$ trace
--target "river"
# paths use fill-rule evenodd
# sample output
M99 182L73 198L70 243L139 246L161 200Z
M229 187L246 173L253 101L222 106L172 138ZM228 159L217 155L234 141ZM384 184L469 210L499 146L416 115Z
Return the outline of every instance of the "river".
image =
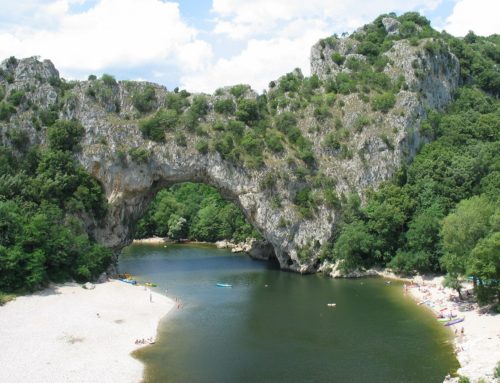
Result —
M153 281L159 285L155 290L182 301L181 308L172 310L160 323L156 344L137 351L134 355L146 364L145 383L278 382L328 382L441 383L447 373L459 367L453 352L451 336L444 327L439 325L429 312L418 306L404 294L401 284L380 279L335 280L319 275L304 276L279 270L276 265L206 246L180 245L157 246L151 245L134 245L124 250L119 262L119 270L131 273L140 281ZM217 282L232 284L232 288L215 287ZM336 307L328 307L327 303L336 303Z

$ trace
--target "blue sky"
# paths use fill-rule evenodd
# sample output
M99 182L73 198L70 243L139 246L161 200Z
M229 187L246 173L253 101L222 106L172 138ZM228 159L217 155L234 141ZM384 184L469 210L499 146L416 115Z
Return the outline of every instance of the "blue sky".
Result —
M431 20L434 27L461 37L471 29L482 36L500 32L500 24L496 16L500 14L500 0L294 0L95 0L0 0L0 58L38 56L44 59L51 59L66 79L85 79L90 74L111 73L119 79L146 80L166 85L169 90L177 86L193 91L213 92L217 87L247 82L257 91L262 91L270 81L298 67L308 76L310 47L319 39L335 33L350 32L382 13L394 12L419 11Z

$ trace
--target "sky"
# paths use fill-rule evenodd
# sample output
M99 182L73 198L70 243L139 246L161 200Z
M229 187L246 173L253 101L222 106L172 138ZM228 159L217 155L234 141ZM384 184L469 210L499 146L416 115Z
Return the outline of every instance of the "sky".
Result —
M446 31L456 36L464 36L470 29L480 36L500 33L500 0L204 0L0 0L0 60L12 56L19 58L34 56L51 60L64 78L82 80L93 74L110 73L120 80L145 80L165 85L170 90L177 87L191 91L213 93L218 87L243 83L249 84L258 92L266 89L269 82L298 67L308 76L310 47L320 39L336 33L351 32L383 13L417 11L426 16L434 28Z

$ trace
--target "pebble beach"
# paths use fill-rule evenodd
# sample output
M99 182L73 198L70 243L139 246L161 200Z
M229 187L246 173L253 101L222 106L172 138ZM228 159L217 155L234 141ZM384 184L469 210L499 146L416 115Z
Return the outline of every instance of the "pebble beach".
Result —
M2 349L0 356L0 383L60 383L65 382L136 383L142 381L143 371L143 364L131 356L131 352L145 344L136 344L136 340L154 340L159 322L174 306L174 302L165 296L152 291L142 286L135 286L118 281L112 281L100 284L95 284L95 288L88 290L75 283L56 285L37 293L27 296L22 296L0 307L0 342Z

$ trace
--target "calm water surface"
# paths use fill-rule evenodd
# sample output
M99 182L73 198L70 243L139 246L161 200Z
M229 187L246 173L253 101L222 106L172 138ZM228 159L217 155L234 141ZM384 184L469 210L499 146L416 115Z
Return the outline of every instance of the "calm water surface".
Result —
M427 312L413 303L409 297L405 297L400 284L387 284L381 279L347 280L334 280L317 275L304 276L280 271L266 262L254 261L245 256L233 255L229 251L200 246L176 245L163 246L135 245L125 250L119 264L120 270L130 272L140 281L152 281L158 284L156 290L181 299L184 305L181 310L174 309L161 321L156 344L142 349L134 354L146 364L145 383L276 382L334 382L341 383L372 382L397 383L408 382L423 383L442 382L445 375L458 367L452 348L450 334ZM234 288L221 288L214 286L217 281L232 284ZM328 302L336 302L337 308L327 308Z

